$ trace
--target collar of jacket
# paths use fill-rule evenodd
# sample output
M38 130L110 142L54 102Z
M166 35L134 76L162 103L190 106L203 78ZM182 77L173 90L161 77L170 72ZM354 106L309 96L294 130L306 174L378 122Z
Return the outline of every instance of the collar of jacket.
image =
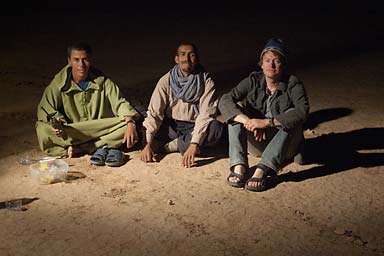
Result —
M284 73L283 74L278 84L276 89L279 91L285 91L287 90L288 78L289 76ZM266 80L264 74L261 74L260 81L259 79L260 84L264 91L265 90L266 90L267 85L266 84Z
M104 74L102 72L91 66L89 70L88 78L89 80L89 84L88 88L98 90L100 89L100 85L104 82L105 78ZM66 69L66 76L64 84L61 88L61 92L68 93L72 91L83 91L78 87L73 85L71 70L71 66L67 66Z

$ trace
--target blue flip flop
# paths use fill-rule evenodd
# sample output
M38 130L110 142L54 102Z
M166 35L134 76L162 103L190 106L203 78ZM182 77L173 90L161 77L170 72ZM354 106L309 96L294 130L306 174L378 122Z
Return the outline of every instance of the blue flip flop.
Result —
M108 166L112 167L116 167L120 166L124 164L124 155L122 151L117 149L109 149L105 160L105 164Z
M93 154L90 159L91 164L92 164L96 165L101 166L105 165L105 161L108 153L108 149L104 148L98 148Z

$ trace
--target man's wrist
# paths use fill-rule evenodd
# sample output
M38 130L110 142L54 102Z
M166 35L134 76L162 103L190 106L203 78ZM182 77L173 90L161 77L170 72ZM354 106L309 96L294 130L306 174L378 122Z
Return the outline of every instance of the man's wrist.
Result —
M268 118L268 121L269 127L274 127L275 126L274 122L274 118L272 117L273 118Z
M191 142L190 145L192 145L196 147L197 149L199 147L199 143L195 142Z
M132 124L136 125L136 121L133 119L128 119L130 120L126 120L127 125L128 124Z

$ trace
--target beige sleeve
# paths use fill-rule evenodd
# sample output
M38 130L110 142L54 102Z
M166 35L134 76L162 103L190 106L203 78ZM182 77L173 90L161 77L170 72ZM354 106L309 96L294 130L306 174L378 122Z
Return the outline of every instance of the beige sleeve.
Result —
M201 145L206 136L207 129L209 124L215 117L217 113L218 97L217 98L214 82L209 76L205 82L205 90L203 94L200 99L199 108L199 114L196 119L191 141L193 143L197 143Z
M166 108L169 103L169 97L167 87L169 87L169 73L167 73L159 80L152 94L148 108L147 112L147 116L144 121L143 125L146 129L146 141L152 141L156 133L160 127L164 118Z

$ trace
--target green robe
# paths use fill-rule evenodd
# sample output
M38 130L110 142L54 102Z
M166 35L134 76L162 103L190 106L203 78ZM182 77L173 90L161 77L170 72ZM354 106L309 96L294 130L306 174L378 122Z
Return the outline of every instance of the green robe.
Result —
M121 145L126 127L125 116L130 116L137 117L138 113L133 107L121 94L117 85L95 68L91 67L89 73L89 84L87 89L83 90L71 79L71 66L66 66L57 74L52 81L46 88L37 109L37 115L36 130L40 148L49 155L58 156L67 156L67 146L78 146L89 153L100 147L116 148ZM47 118L47 113L62 120L63 128L66 138L59 138L53 132Z

